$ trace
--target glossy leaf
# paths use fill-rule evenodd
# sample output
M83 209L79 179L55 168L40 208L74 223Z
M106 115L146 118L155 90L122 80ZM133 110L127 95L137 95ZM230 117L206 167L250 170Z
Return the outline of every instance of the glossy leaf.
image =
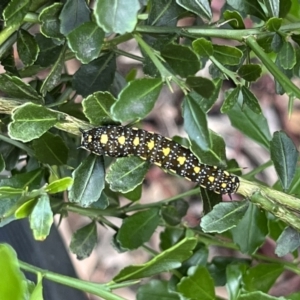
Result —
M200 61L196 54L188 47L186 46L175 44L167 44L163 49L161 53L163 57L174 71L181 77L185 78L196 73L200 70Z
M83 206L88 206L99 199L105 184L104 174L105 174L104 168L103 157L99 157L94 155L89 155L75 170L72 175L73 179L73 184L69 192L69 198L71 202L75 202Z
M169 289L169 282L155 279L141 286L140 287L137 292L137 300L147 300L151 298L151 300L179 300L181 299L179 295Z
M264 210L263 212L257 207L254 204L250 203L248 209L239 223L235 228L231 229L232 234L234 243L238 245L242 253L252 254L256 251L258 247L260 247L265 240L267 233L268 235L267 221Z
M184 127L185 131L189 134L190 140L203 150L206 151L210 148L211 142L209 133L207 125L206 115L203 111L197 104L193 97L191 95L187 95L184 100L182 110L183 108Z
M289 42L284 42L282 47L278 54L278 59L281 67L286 70L288 69L292 69L295 66L296 62L296 55L295 50L291 43Z
M53 194L65 191L66 190L72 185L73 181L73 179L69 177L66 177L59 179L50 183L46 188L45 191L49 193L49 194Z
M250 110L247 106L242 108L240 99L228 113L228 115L232 125L243 133L247 136L266 148L268 149L270 145L271 136L268 124L266 119L263 114L257 114Z
M278 263L273 263L265 264L261 263L247 270L246 274L243 277L243 285L246 290L250 292L253 291L261 291L267 293L273 285L279 276L280 276L284 269L283 265Z
M126 249L131 250L136 249L141 246L150 239L152 235L156 229L160 221L159 209L154 208L139 212L138 212L124 219L123 223L118 232L116 237L122 249Z
M258 79L260 78L262 71L261 66L256 64L247 64L243 65L239 68L238 73L242 78L250 82L254 82Z
M223 202L218 204L214 206L212 211L204 216L201 220L201 227L204 232L214 232L221 233L235 227L243 217L246 212L248 208L248 201L244 201L240 202Z
M22 99L26 100L25 99L29 100L33 102L40 103L42 102L42 98L37 92L37 91L28 84L22 81L19 77L11 76L10 76L6 74L0 74L0 90L5 93L14 98Z
M91 124L98 125L102 125L111 124L113 123L112 119L111 108L114 103L115 103L116 99L108 92L97 92L89 96L82 101L83 111L85 115L89 120Z
M162 216L165 222L170 225L173 226L180 224L181 220L186 214L189 206L187 202L179 199L180 200L174 201L168 205L162 208L161 213Z
M135 27L137 20L137 13L140 8L140 4L138 0L131 0L130 5L128 5L128 1L124 0L96 0L94 12L95 17L98 25L103 28L105 32L110 33L112 32L122 34L133 31Z
M7 27L13 27L17 28L17 27L21 26L23 20L26 15L29 11L30 6L31 2L30 0L11 0L5 8L3 12L3 18Z
M189 299L202 300L215 300L214 282L206 268L201 266L197 266L199 267L194 267L190 269L187 277L183 277L179 283L177 287L179 292L185 297Z
M236 47L227 46L223 45L215 45L213 46L214 50L213 55L217 60L223 64L232 66L237 65L239 64L241 59L243 55L242 51L240 50Z
M156 256L146 263L141 265L135 265L127 267L120 271L120 273L113 279L115 282L119 282L149 277L157 274L175 269L181 266L182 262L189 258L192 254L192 252L195 247L197 243L196 238L185 238L177 244L161 253Z
M119 96L117 102L113 105L111 110L113 115L114 119L120 121L126 121L140 119L144 118L153 108L156 101L158 97L162 87L162 83L161 79L156 79L144 78L131 81L122 91Z
M70 245L70 249L76 256L78 260L81 260L86 258L89 257L97 243L97 228L95 223L91 221L91 223L81 228L75 232L72 236L72 237Z
M3 157L1 153L0 154L0 172L2 172L5 168L5 162Z
M297 149L292 141L283 131L278 131L280 132L275 132L272 140L270 145L271 157L274 164L275 169L280 180L282 186L285 191L289 188L295 175L299 153L298 153Z
M275 252L279 257L283 257L285 255L294 251L300 247L300 232L290 227L287 227L281 234L277 241Z
M232 262L232 264L229 264L226 268L226 280L227 278L226 288L228 292L229 296L229 299L233 300L237 299L241 289L242 281L242 277L245 272L246 268L245 264L239 264Z
M1 270L5 270L5 276L1 276L0 293L0 299L5 299L24 300L24 294L27 292L26 287L26 280L24 274L20 270L18 261L17 256L15 252L11 246L6 244L0 244L0 264Z
M36 41L32 35L26 31L21 29L18 33L17 46L18 53L24 65L27 66L32 65L36 60L38 56L39 48Z
M222 103L221 111L222 113L226 113L232 109L235 105L237 103L240 91L240 87L238 85L237 87L231 90L227 91L225 100L223 104Z
M210 2L207 0L197 0L193 1L185 0L176 0L177 4L183 7L187 10L192 12L199 16L203 16L205 18L209 20L212 18L212 12L210 6Z
M265 13L258 0L227 0L227 2L231 7L240 12L246 15L250 15L255 16L262 20L265 20L266 18Z
M225 20L228 21L229 21L230 26L236 29L245 29L245 25L244 24L243 19L239 12L235 11L232 11L226 10L223 14Z
M202 96L203 97L208 99L208 98L212 97L213 94L215 90L215 87L212 81L206 78L198 76L188 76L186 80L186 84L192 89Z
M86 64L97 58L100 52L102 47L103 41L105 35L103 30L97 26L94 22L86 22L77 27L72 31L68 34L67 38L69 47L75 54L76 58L84 64Z
M63 165L67 163L68 155L68 149L63 140L60 136L53 135L52 133L47 132L39 138L34 140L32 144L36 157L40 162L45 163L51 165Z
M57 123L59 118L59 114L42 106L30 103L26 103L15 110L12 116L13 121L9 124L8 131L11 138L19 140L26 142L30 141L43 135L46 131L52 127Z
M267 30L273 32L277 32L280 28L282 24L282 19L274 17L267 20L265 27L266 25Z
M85 97L95 92L100 91L105 91L109 90L114 78L115 73L116 65L115 57L113 53L107 53L85 65L82 65L74 75L72 84L74 89L81 95Z
M260 291L256 291L254 292L246 293L239 296L238 300L285 300L285 298L283 297L278 298L278 297L271 296Z
M107 173L106 178L107 181L110 185L111 190L126 193L135 189L138 185L142 183L147 172L149 168L149 162L144 161L138 157L130 156L132 157L118 158L110 167Z
M90 21L90 15L91 11L87 5L86 1L82 0L67 0L65 3L59 16L60 24L60 31L62 34L67 35L73 30L82 24Z
M242 86L241 91L242 91L243 99L243 108L246 104L253 112L257 114L261 114L261 109L257 99L254 95L249 89L244 86Z
M32 229L34 237L37 240L42 241L49 235L50 231L53 221L53 216L48 195L44 194L38 200L30 216L30 228Z
M192 42L192 46L194 50L200 57L205 56L203 57L208 57L212 55L213 53L213 47L212 42L204 38L198 38Z

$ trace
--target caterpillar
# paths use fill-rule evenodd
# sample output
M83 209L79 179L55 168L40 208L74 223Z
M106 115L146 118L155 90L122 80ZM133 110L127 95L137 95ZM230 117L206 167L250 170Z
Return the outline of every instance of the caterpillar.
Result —
M96 127L89 130L85 130L79 129L82 133L81 148L88 150L95 154L113 157L124 157L132 155L137 156L171 172L186 178L188 180L198 183L201 187L206 188L218 194L231 194L237 191L239 187L239 178L215 166L211 166L200 162L196 156L187 148L168 138L163 137L162 135L135 128L125 126L107 125L109 126Z

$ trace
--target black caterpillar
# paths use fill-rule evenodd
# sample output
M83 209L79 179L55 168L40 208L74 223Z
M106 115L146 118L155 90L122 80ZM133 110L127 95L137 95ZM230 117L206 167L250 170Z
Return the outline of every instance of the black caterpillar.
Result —
M220 194L231 194L237 191L239 184L239 178L217 167L200 163L196 156L188 149L168 138L166 138L158 134L135 128L120 126L110 125L90 129L85 131L81 129L82 135L81 147L98 155L104 155L114 157L125 157L131 155L139 157L186 178L191 181L199 183L201 187L206 188Z

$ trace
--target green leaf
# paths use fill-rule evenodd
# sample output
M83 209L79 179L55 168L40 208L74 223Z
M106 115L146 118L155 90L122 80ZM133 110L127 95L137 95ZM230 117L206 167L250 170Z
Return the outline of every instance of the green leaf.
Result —
M214 50L213 55L219 62L222 62L222 64L227 65L234 66L239 64L241 59L243 55L243 52L237 48L236 47L221 45L214 44L213 46Z
M162 49L161 54L173 70L180 76L184 78L188 77L189 75L197 73L201 68L200 61L196 54L188 47L183 45L173 44L168 44Z
M116 282L120 282L148 277L175 269L181 266L181 263L187 259L192 255L192 252L196 245L198 241L194 238L185 238L177 244L161 253L146 263L141 265L135 265L127 267L120 271L120 273L112 279Z
M211 143L210 136L207 125L206 115L203 111L197 104L192 95L187 95L184 100L182 110L183 108L184 128L187 133L188 133L190 140L203 150L206 151L211 147Z
M211 20L212 16L212 12L210 6L210 2L207 0L196 0L192 1L186 0L176 0L176 3L181 6L187 10L192 12L199 16L201 16L209 20Z
M115 55L111 52L107 53L85 65L82 65L74 75L72 83L73 89L77 90L77 93L85 97L95 92L100 91L106 91L110 88L114 78L116 67Z
M232 28L237 29L245 29L245 25L244 24L243 19L239 12L235 11L232 11L226 10L223 14L225 20L230 22L228 22Z
M114 32L122 35L127 32L132 32L136 26L137 20L137 14L140 8L140 4L138 0L131 0L128 6L128 1L124 0L96 0L95 8L94 13L98 26L102 27L105 32L109 33Z
M129 192L121 194L124 196L124 197L132 201L136 201L140 199L142 194L142 187L143 185L141 184L139 185L133 190Z
M161 214L165 222L170 225L173 226L180 224L181 220L186 214L189 207L188 203L185 201L180 199L176 201L173 201L166 206L162 207L161 212Z
M159 213L159 209L154 208L139 212L138 212L124 219L123 223L118 232L116 237L122 249L126 249L131 250L136 249L141 246L150 239L152 235L158 226L161 219Z
M91 222L91 223L81 228L75 232L72 236L71 242L69 247L72 252L72 253L76 254L77 259L80 260L84 259L88 257L89 257L97 243L97 228L95 222Z
M153 108L162 87L162 83L161 79L156 79L144 78L131 81L121 92L117 101L112 107L112 113L115 120L122 121L126 121L140 119L144 118Z
M282 47L278 54L278 58L280 65L284 70L288 70L292 69L295 65L297 61L296 60L296 54L295 49L290 42L284 42Z
M274 17L269 19L268 19L265 25L267 30L273 32L277 32L280 28L282 24L282 19Z
M233 300L238 298L239 293L240 294L242 282L242 277L245 272L246 268L246 264L239 264L232 262L232 264L227 265L226 270L226 280L227 278L226 287L229 295L229 299Z
M39 275L37 276L38 281L35 286L33 291L32 292L30 296L30 299L28 300L42 300L43 298L43 277L41 276L39 276L41 274L37 274Z
M254 95L249 89L244 86L242 86L241 89L243 97L243 106L244 104L247 105L254 113L258 114L261 114L261 109L257 99Z
M39 138L34 140L32 144L33 150L34 148L36 158L41 162L46 164L59 166L67 163L68 155L68 149L63 140L60 136L54 135L49 132L47 132Z
M49 198L47 194L43 194L38 200L30 216L30 228L32 229L35 240L43 241L49 234L53 220L53 215L50 204Z
M107 181L110 185L110 190L126 193L135 189L138 185L142 183L147 172L149 168L149 162L144 162L141 158L132 156L130 157L118 158L110 167L107 173L106 178Z
M59 179L52 182L45 188L45 191L50 194L53 194L65 191L66 190L73 184L73 179L69 177L66 177Z
M0 154L0 172L4 171L5 169L5 162L3 157L1 153Z
M279 256L280 257L282 257L294 251L299 248L300 244L300 232L290 227L287 227L281 234L277 241L275 252L275 254Z
M241 101L241 96L240 99L228 113L228 115L232 125L243 133L247 136L255 141L264 147L268 149L270 145L271 136L268 124L266 119L263 114L256 114L246 106L246 107L242 108Z
M103 158L95 155L89 155L75 170L72 174L73 180L73 184L69 192L69 198L71 202L75 202L84 207L88 206L99 199L104 188L105 182L105 172L104 167Z
M49 38L53 38L58 40L62 40L64 37L60 32L60 25L59 16L62 9L63 5L62 3L53 3L53 4L44 8L39 14L39 20L41 24L40 30L43 35Z
M34 102L40 103L42 102L42 98L37 92L34 88L22 81L19 77L11 76L10 76L6 74L0 74L0 90L5 93L9 96L13 98L17 98Z
M201 57L208 57L212 55L213 55L213 47L212 42L204 38L198 38L192 42L192 46L195 52Z
M248 201L241 201L237 202L223 202L218 204L214 206L212 211L204 216L201 220L201 227L204 232L214 232L221 233L235 227L238 223L243 217L248 208Z
M252 254L262 245L265 240L267 233L268 235L267 220L264 211L261 211L258 207L251 203L250 202L249 207L243 217L239 223L235 228L231 229L232 234L234 243L238 245L242 253L248 254Z
M222 104L221 111L222 113L226 113L228 112L234 107L238 100L238 98L240 91L240 86L237 86L236 88L226 91L226 94L225 92L226 97L224 103Z
M72 31L68 34L67 38L69 47L75 54L76 58L84 64L86 64L97 58L101 50L105 34L103 30L97 26L94 22L86 22L77 27Z
M31 199L22 204L16 209L14 214L16 219L20 219L29 217L33 210L38 200L35 198L33 199Z
M238 300L284 300L287 298L281 297L277 297L269 296L269 295L259 291L255 291L257 292L244 293L246 294L239 295L239 296Z
M85 115L88 119L91 124L98 125L102 125L111 124L115 123L112 120L113 118L111 114L111 109L112 105L116 102L116 99L108 92L97 92L89 96L82 101L83 111Z
M255 16L262 20L265 20L266 18L265 13L261 5L260 4L259 0L227 0L227 3L234 9L246 15L248 14L251 15Z
M23 300L25 295L28 291L26 289L26 280L24 274L20 270L18 261L17 256L15 252L11 246L6 244L0 244L0 266L1 270L5 271L5 276L1 276L0 293L0 299L4 299Z
M65 58L66 46L64 46L61 51L57 59L53 65L49 73L46 78L45 78L41 87L40 91L43 96L45 96L47 92L51 91L60 81L62 73L63 67L64 69Z
M33 64L36 60L38 56L39 50L38 44L37 43L35 39L31 34L26 31L22 29L21 28L18 32L17 46L17 50L20 57L20 58L25 66L28 66Z
M246 274L244 274L243 279L243 286L246 290L250 292L259 291L267 293L284 270L283 264L275 263L269 263L267 264L261 263L247 270Z
M54 40L47 38L41 34L37 34L35 37L36 40L39 48L40 49L37 60L36 59L36 64L42 67L48 67L55 63L61 53L63 46L58 46L55 42L54 44Z
M186 84L192 89L202 96L203 97L208 99L209 98L213 95L215 91L215 87L214 83L210 80L206 78L198 76L188 76L186 80Z
M140 286L137 292L137 300L149 300L147 299L156 300L181 300L180 296L176 293L170 290L168 281L156 280L155 279L150 281L150 282Z
M207 269L201 266L193 267L189 270L189 276L183 277L177 286L178 291L185 297L189 299L202 300L214 300L215 298L214 283Z
M23 142L27 142L40 137L42 135L49 129L55 125L58 122L60 114L46 108L42 106L30 103L25 104L20 106L13 112L12 117L13 121L9 124L8 131L10 137L14 139L20 140Z
M261 66L257 64L245 64L241 66L238 71L238 75L240 76L247 81L252 82L254 82L260 78L262 71Z
M298 157L298 153L297 149L291 139L287 136L285 132L279 131L274 133L274 135L270 145L271 158L274 164L275 169L285 192L290 186L294 177L296 170Z
M30 6L31 2L30 0L11 0L5 8L3 12L3 18L7 27L11 27L18 28L22 23L24 18L29 11Z
M279 16L280 2L279 0L265 0L264 3L267 9L268 13L268 17L277 17Z
M85 0L67 0L64 5L59 16L60 24L60 32L65 35L67 35L73 30L82 24L90 21L90 14L91 12Z

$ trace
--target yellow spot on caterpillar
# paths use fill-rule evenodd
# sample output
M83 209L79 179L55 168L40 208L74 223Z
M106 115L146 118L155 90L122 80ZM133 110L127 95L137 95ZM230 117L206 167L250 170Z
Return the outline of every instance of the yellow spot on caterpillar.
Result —
M181 166L182 165L185 163L186 159L186 157L180 156L177 158L177 160Z
M151 141L147 143L147 146L149 150L152 150L154 148L155 144L153 140L151 140Z
M221 187L225 189L227 186L227 184L223 182L221 185Z
M189 182L190 181L192 180L188 177L185 177L185 180L186 178Z
M133 141L133 145L136 146L138 146L140 143L139 137L135 137Z
M124 145L125 144L125 140L126 140L125 136L121 136L117 138L119 139L118 140L119 144Z
M170 152L170 148L168 146L167 148L163 148L162 151L164 155L164 156L168 156Z
M176 173L176 170L170 169L168 170L171 171L169 172Z
M208 179L212 184L215 180L215 177L211 176L209 176Z
M146 160L146 157L140 156L139 156L142 160Z
M224 171L224 174L227 176L231 175L226 171Z
M162 166L162 164L158 162L154 162L154 164L160 167Z
M93 136L91 135L89 135L87 139L87 140L90 144L92 141Z
M200 171L200 167L196 166L195 168L194 166L194 171L195 173L199 173Z
M100 137L100 143L105 144L108 142L108 135L106 134L102 134Z

